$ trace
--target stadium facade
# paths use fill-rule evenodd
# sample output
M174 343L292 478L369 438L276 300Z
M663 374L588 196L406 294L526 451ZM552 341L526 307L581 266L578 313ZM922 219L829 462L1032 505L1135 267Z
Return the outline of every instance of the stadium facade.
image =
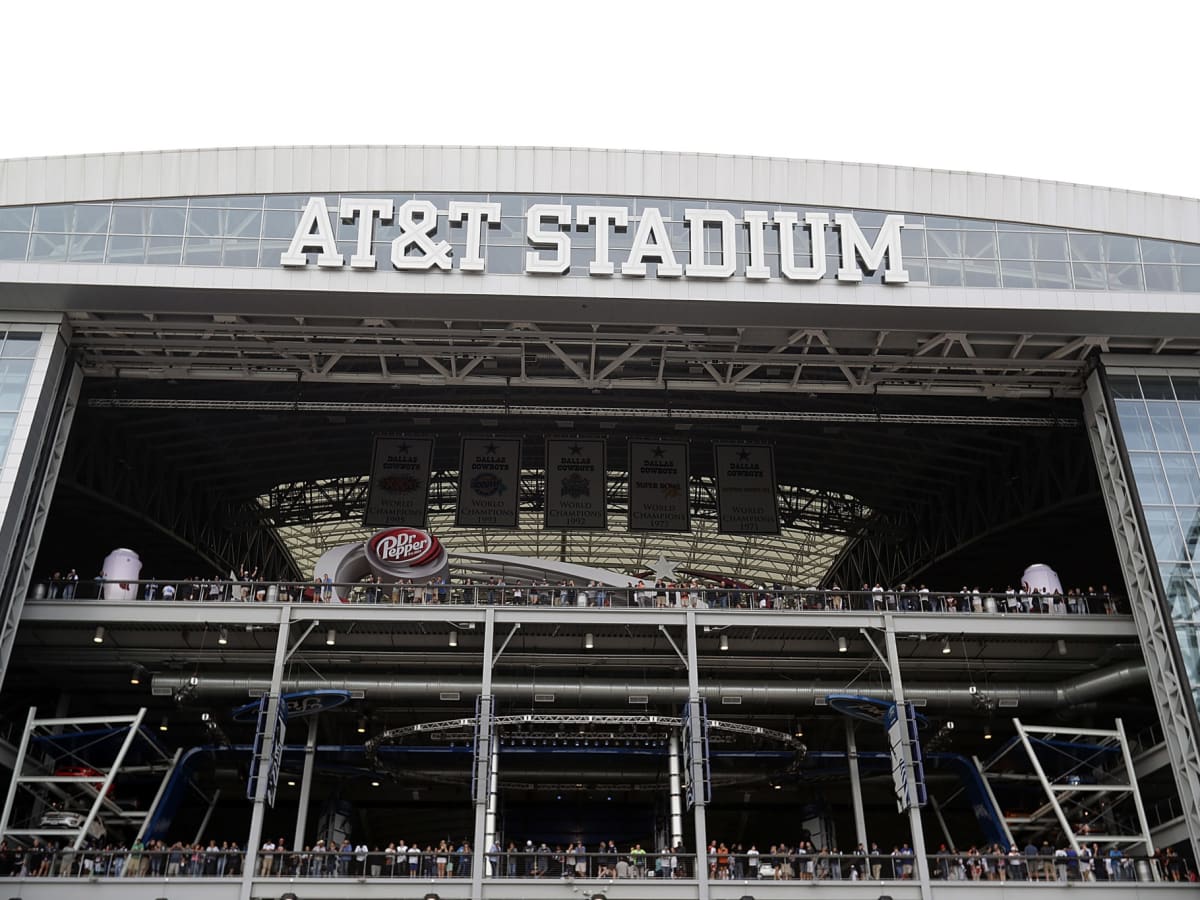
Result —
M0 161L0 547L4 581L0 650L5 764L13 774L0 821L2 888L19 897L696 897L933 897L992 890L1175 892L1200 848L1200 200L999 176L809 161L585 149L297 146ZM443 546L451 579L429 585L385 564L433 560ZM364 567L342 585L320 568L338 546ZM411 456L414 477L378 468L379 440ZM376 493L412 491L422 484L399 522ZM362 856L313 854L319 837L363 846ZM766 500L736 480L769 472ZM411 876L392 843L415 844Z

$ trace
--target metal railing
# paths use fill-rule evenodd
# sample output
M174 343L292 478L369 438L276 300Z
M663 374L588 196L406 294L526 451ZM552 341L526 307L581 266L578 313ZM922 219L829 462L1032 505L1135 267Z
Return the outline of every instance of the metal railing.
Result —
M101 850L77 850L41 846L34 848L15 848L0 853L0 877L132 878L195 877L217 878L241 876L245 855L241 850L210 850L206 848L187 848L156 850L109 849Z

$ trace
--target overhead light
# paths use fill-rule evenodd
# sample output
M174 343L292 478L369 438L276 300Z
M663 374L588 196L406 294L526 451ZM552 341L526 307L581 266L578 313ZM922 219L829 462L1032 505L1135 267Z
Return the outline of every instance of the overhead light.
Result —
M720 651L728 651L729 647L729 643L728 638L725 634L720 637Z
M449 639L448 643L451 648L454 648L458 646L458 632L455 630L451 630L449 633Z
M594 640L593 633L590 632L585 634L585 649L589 649L589 650L594 648Z
M795 724L794 733L795 738L801 738L804 736L804 732L802 724L798 719Z
M92 639L94 643L99 644L104 643L105 633L105 627L99 624L96 628Z
M380 782L378 780L374 780L370 783L372 787L378 787L380 786Z
M139 665L134 665L131 671L130 678L130 685L140 685L144 669Z
M838 636L838 653L846 653L848 650L848 644L847 640L845 636Z
M328 629L325 642L327 646L334 646L336 643L336 630L335 628Z
M1057 651L1059 655L1064 656L1068 654L1068 648L1066 642L1062 639L1057 640Z
M952 651L951 645L948 637L943 640L941 650L942 655L949 655Z
M288 780L286 784L290 787L295 787L296 785L296 781L294 780Z
M209 712L203 712L201 715L201 721L205 722L209 722L211 717Z
M167 716L163 716L163 717L159 725L159 732L167 732L169 729L169 722Z
M983 738L986 740L991 740L993 736L991 731L990 725L986 725L984 731Z
M363 716L358 719L357 728L357 732L360 734L365 734L367 729L367 725L368 721L366 716Z
M783 786L779 783L775 783L772 785L775 790L781 790Z
M219 629L217 643L223 646L228 644L228 635L227 630L224 626Z

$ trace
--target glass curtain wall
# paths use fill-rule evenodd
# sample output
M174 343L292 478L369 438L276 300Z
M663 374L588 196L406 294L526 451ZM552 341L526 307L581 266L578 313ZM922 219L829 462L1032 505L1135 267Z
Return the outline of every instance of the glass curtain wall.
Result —
M1200 715L1200 371L1181 371L1109 369L1108 378L1153 553L1166 594L1166 600L1197 709Z

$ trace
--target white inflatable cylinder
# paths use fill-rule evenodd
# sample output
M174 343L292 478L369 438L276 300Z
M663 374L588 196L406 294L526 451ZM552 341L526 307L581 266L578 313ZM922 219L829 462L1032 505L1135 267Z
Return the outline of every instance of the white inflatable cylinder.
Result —
M1039 564L1033 564L1027 568L1021 578L1022 590L1026 593L1030 593L1036 589L1044 594L1063 593L1062 585L1058 575L1049 565Z
M102 565L103 589L103 600L133 600L137 598L138 581L142 563L137 553L129 549L120 548L111 552L105 559Z

